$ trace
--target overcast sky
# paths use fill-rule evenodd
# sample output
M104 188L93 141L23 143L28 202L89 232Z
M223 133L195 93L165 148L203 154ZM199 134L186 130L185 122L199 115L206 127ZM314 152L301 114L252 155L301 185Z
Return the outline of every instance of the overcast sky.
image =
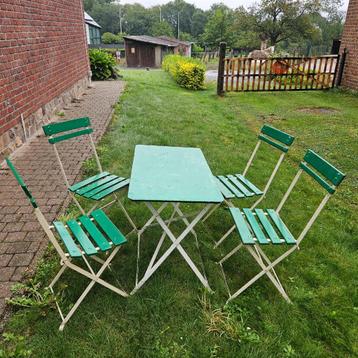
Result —
M139 3L147 7L155 5L162 4L169 2L169 0L121 0L121 4L128 3ZM209 9L212 4L220 2L220 0L185 0L186 2L191 3L202 9L206 10ZM254 0L223 0L222 2L226 4L228 6L232 8L236 8L242 5L246 7L256 2L258 2ZM346 10L349 0L344 0L344 5L343 10Z

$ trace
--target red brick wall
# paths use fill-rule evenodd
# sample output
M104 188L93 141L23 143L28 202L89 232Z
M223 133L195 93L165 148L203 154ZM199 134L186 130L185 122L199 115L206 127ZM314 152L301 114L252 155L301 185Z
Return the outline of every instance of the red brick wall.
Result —
M22 112L26 118L66 90L88 74L89 67L85 37L82 0L0 0L0 135L18 123Z
M350 0L349 4L348 9L346 20L342 37L341 47L341 51L347 47L348 53L342 80L342 86L358 90L358 0Z

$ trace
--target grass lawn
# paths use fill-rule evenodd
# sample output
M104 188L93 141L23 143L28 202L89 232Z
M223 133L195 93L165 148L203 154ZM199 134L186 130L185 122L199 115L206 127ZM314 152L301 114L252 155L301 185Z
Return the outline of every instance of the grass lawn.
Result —
M296 136L296 141L262 206L277 205L297 169L298 162L309 147L315 150L347 174L347 178L327 206L297 251L279 266L277 271L293 303L287 304L265 276L229 305L225 305L227 294L216 261L238 242L238 235L232 235L220 249L214 250L212 244L232 222L227 210L218 209L205 226L199 224L197 231L200 235L201 248L210 284L215 294L206 292L179 254L172 255L135 296L124 299L96 285L63 332L57 331L60 321L56 311L48 307L18 309L8 324L6 330L25 337L24 343L35 357L352 357L358 354L358 303L357 299L358 173L358 96L337 91L323 92L251 93L231 94L221 98L216 97L213 84L206 91L190 92L180 88L162 71L122 70L128 86L117 107L112 124L98 147L105 170L129 176L135 144L147 144L201 147L213 172L226 174L241 172L256 142L257 132L263 123L269 123ZM282 213L294 234L298 234L325 193L310 179L302 179ZM133 288L136 262L136 238L131 237L113 267L121 283L129 291ZM256 267L247 255L240 255L227 262L225 268L233 289L256 273ZM279 154L265 146L248 176L261 184ZM70 272L62 279L62 287L67 284L71 289L64 291L62 305L66 307L77 298L87 284L86 280ZM160 233L157 227L146 232L142 244L142 273L151 256ZM47 285L58 266L50 249L38 270L37 281ZM129 209L139 223L143 223L150 213L143 205L127 202ZM129 228L119 209L112 206L110 217L126 232ZM198 263L193 241L188 238L182 244ZM94 161L88 161L84 167L85 174L93 174ZM305 109L324 106L332 111L315 110L313 114ZM243 207L250 204L242 201L237 204ZM74 215L75 209L69 208L69 215Z

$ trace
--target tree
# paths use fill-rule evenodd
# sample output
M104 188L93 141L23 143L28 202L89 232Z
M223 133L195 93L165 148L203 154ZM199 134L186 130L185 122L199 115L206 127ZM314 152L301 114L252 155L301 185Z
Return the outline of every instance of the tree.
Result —
M261 40L269 40L270 44L275 45L282 41L299 37L304 38L310 38L315 32L316 28L312 20L312 16L318 13L322 7L321 1L317 0L263 0L258 5L254 5L251 9L251 13L255 20L255 30L259 33Z
M238 48L244 51L249 52L255 49L260 48L260 38L259 34L255 29L255 18L243 7L241 7L236 9L233 15L233 25L234 36L233 47Z
M154 23L151 28L151 35L154 36L165 36L174 37L173 29L172 28L168 22L163 20L164 21L159 21Z
M222 4L214 5L210 8L210 13L207 24L206 23L204 34L202 35L202 39L205 43L211 47L218 47L219 43L223 41L227 42L230 47L233 42L233 32L232 28L233 16L232 10L226 6Z

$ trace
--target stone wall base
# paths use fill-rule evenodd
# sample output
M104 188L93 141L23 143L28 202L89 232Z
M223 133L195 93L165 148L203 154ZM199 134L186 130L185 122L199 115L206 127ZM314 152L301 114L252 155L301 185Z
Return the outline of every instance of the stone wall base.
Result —
M78 100L85 91L91 85L90 77L87 76L77 82L70 88L46 104L40 107L37 111L26 118L19 118L19 123L4 133L0 135L0 164L4 158L35 136L42 126L62 117L61 112L65 107Z

